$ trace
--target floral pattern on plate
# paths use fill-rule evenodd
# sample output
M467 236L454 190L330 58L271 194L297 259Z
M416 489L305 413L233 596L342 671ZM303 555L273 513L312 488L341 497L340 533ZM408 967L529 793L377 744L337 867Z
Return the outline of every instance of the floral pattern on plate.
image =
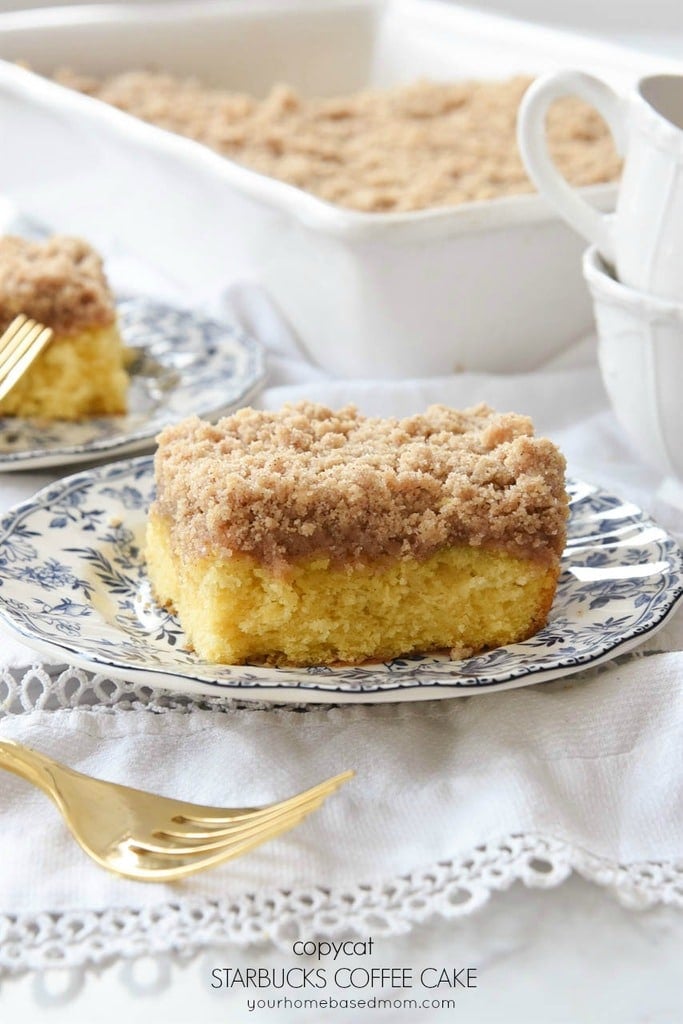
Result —
M229 411L255 391L264 377L264 359L261 346L232 327L215 320L202 318L192 311L173 307L141 297L129 297L119 301L117 305L121 334L134 355L130 367L129 411L126 415L97 417L74 423L62 421L0 416L0 471L36 468L94 459L102 455L129 453L150 446L156 433L166 425L193 413L206 417Z
M636 506L588 483L570 481L571 509L567 546L556 597L547 626L525 642L498 648L458 662L443 656L411 656L384 664L300 669L207 664L185 648L183 633L175 616L154 603L145 571L143 548L146 511L153 496L153 463L149 456L84 471L51 485L0 520L0 617L30 645L66 661L143 683L189 692L294 702L412 700L486 692L555 678L624 653L665 623L683 595L683 556L675 541Z

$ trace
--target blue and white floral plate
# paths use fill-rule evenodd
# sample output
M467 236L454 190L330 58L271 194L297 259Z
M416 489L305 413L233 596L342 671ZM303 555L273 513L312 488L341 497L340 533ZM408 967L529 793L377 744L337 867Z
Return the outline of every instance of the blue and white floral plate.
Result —
M246 402L259 386L264 376L264 358L260 344L229 326L143 297L129 297L117 303L120 328L124 339L134 355L130 367L129 411L126 415L97 417L76 423L0 416L0 471L40 468L96 459L103 456L127 454L151 447L155 435L165 426L191 414L212 417Z
M205 663L184 647L184 636L175 617L152 602L142 549L147 508L153 495L152 457L143 457L78 473L45 488L32 499L14 508L0 522L0 618L31 646L58 659L140 683L193 693L294 702L360 702L428 699L494 691L552 679L604 661L634 647L663 624L683 595L683 556L675 541L635 506L589 484L573 481L569 538L557 594L547 626L530 639L457 662L442 656L401 658L390 663L337 668L283 669L246 665L230 666Z

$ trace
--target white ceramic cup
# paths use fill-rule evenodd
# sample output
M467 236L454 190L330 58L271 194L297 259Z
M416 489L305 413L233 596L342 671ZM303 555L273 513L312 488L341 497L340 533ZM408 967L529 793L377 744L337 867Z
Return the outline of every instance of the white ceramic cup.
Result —
M683 75L660 74L640 79L630 95L622 98L609 85L583 72L567 70L538 79L527 91L520 107L518 121L518 143L527 171L539 191L574 229L597 247L602 257L615 267L619 280L629 286L672 301L683 301ZM602 215L566 182L551 159L546 144L545 121L547 110L553 101L567 95L577 96L594 106L606 121L625 160L615 214Z
M633 442L645 460L665 475L661 496L683 509L683 403L681 399L681 383L683 379L683 303L664 300L628 287L614 279L594 246L583 255L583 272L593 300L598 333L598 357L605 387L623 431Z

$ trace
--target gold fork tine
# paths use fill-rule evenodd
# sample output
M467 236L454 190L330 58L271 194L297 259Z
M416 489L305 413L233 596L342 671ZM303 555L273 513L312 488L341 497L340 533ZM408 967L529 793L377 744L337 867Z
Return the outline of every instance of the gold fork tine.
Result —
M179 833L164 829L154 834L159 843L146 841L136 844L137 849L149 852L173 855L200 855L227 847L261 834L282 824L289 828L289 821L294 819L301 820L322 804L325 798L333 792L350 777L350 773L345 773L313 788L305 793L264 810L263 814L237 819L235 826L209 833L202 833L198 836Z
M0 338L0 399L4 398L22 377L52 337L53 330L21 314L13 320Z
M323 803L328 796L354 775L353 771L342 773L288 799L262 807L220 808L187 803L83 775L35 751L9 740L0 740L0 765L43 789L56 803L75 839L97 863L115 873L141 881L172 881L208 868L243 854L293 827ZM183 824L190 824L190 831L183 831Z
M0 338L0 358L2 367L10 359L17 350L20 345L29 334L32 329L35 322L30 320L22 314L14 319Z
M179 828L164 828L163 834L172 838L189 839L216 839L223 835L231 835L238 831L243 824L252 824L258 821L264 821L272 816L285 812L307 802L321 794L326 795L336 790L339 785L352 777L354 772L344 772L284 801L263 807L245 809L237 813L232 813L228 816L207 818L200 816L180 815L178 821L173 821ZM186 822L192 826L216 821L216 828L182 828Z
M0 356L3 350L15 336L25 325L30 318L23 313L19 313L5 329L0 337Z
M0 354L5 360L10 356L31 333L38 324L34 321L20 314L10 324L0 339Z
M40 349L36 346L36 342L46 343L52 335L52 330L33 320L16 318L2 337L2 370L5 374L23 357L28 353L29 349L36 347L36 354Z
M290 814L266 828L260 828L254 835L222 845L217 851L203 850L199 856L195 852L190 856L176 856L166 850L161 853L139 846L131 840L128 845L128 852L137 857L135 878L146 881L170 881L180 879L218 865L242 855L285 832L301 822L310 811L298 811ZM107 866L119 873L126 873L125 852L118 863L112 862ZM324 796L318 802L311 810L323 802Z
M244 825L233 833L225 835L215 841L203 840L195 845L181 845L179 840L173 840L167 846L161 841L157 843L148 841L135 842L135 848L139 853L162 854L173 858L180 857L186 859L201 858L214 853L226 852L241 848L243 844L254 840L259 844L269 837L288 829L306 817L323 803L325 796L321 794L306 805L299 805L267 819Z
M0 337L0 356L17 334L24 326L28 319L24 314L20 314L14 318Z

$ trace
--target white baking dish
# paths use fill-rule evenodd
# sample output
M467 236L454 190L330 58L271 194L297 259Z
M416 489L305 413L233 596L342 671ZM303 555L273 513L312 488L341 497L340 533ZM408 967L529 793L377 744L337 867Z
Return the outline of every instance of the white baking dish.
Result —
M573 36L423 0L391 0L386 4L345 0L231 2L45 9L0 16L0 118L3 158L0 162L0 191L27 212L60 229L83 234L106 250L118 243L155 261L160 269L201 297L238 278L258 279L266 287L315 361L341 376L433 375L459 370L525 371L540 364L589 328L592 313L580 269L581 243L537 196L514 197L446 209L400 214L365 214L336 207L292 187L231 163L200 145L148 125L12 64L22 58L43 74L65 64L86 72L105 72L152 65L262 95L274 81L288 81L305 94L327 95L417 78L503 77L519 72L540 73L564 64L588 68L622 88L646 70L679 68L675 62L651 58ZM591 190L603 209L613 201L614 188L605 185Z

